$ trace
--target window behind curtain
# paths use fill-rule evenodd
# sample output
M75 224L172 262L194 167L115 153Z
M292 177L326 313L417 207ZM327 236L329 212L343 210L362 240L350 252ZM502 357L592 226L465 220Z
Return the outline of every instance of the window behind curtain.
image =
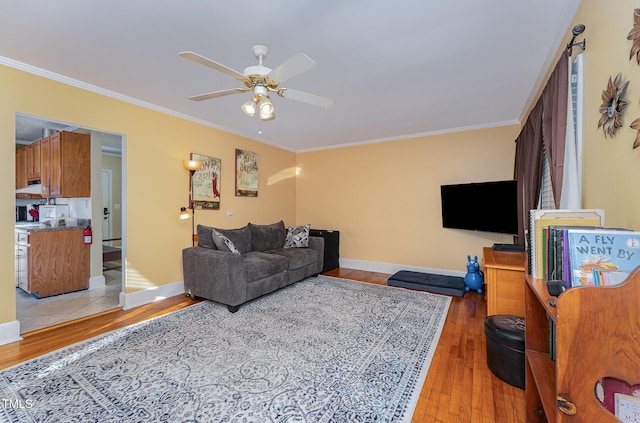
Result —
M582 94L583 67L582 54L578 54L570 64L570 83L569 118L566 125L571 125L567 132L564 168L561 208L581 208L581 189L582 163L581 159L582 141ZM555 209L548 157L543 144L543 167L541 181L541 189L537 209Z

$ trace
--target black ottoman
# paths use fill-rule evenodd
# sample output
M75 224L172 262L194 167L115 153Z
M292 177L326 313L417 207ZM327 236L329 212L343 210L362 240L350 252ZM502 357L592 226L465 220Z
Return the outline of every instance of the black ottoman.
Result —
M465 287L464 278L458 277L402 270L404 271L399 271L388 278L387 285L406 288L431 292L441 294L457 296L463 296L465 292Z
M525 385L525 322L523 318L510 315L494 315L486 317L484 323L486 337L487 357L487 364L492 373L502 380L510 384L519 388L524 389Z

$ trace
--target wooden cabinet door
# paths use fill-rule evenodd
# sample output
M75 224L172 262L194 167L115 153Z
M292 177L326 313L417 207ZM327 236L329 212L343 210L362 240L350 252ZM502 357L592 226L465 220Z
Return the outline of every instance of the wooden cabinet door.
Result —
M91 190L91 178L90 137L89 135L72 132L63 132L60 143L61 147L61 197L89 197Z
M28 291L40 298L87 289L89 285L90 251L89 246L83 243L84 235L84 229L64 229L66 230L34 231L30 233L29 238L30 247L28 259L29 276L28 283Z
M40 145L41 167L40 171L41 175L42 191L42 197L49 197L50 175L51 162L50 145L50 137L40 139Z
M26 147L27 178L27 180L37 180L41 178L41 149L40 142L36 141Z
M62 159L61 136L59 132L49 137L49 152L50 156L49 165L50 165L49 172L49 197L59 197L62 193Z

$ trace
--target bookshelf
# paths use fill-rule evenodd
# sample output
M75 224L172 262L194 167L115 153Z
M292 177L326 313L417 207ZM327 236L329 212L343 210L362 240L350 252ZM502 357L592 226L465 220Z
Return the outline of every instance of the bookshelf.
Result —
M596 385L601 378L612 377L634 384L640 383L640 316L638 304L640 300L640 267L637 267L621 285L601 287L577 287L568 290L556 298L549 295L544 280L527 276L525 289L526 349L526 382L525 393L527 422L535 423L550 422L592 422L607 423L620 421L608 411L595 395ZM556 329L555 362L549 356L550 320ZM551 305L552 300L557 302L555 307ZM561 398L567 400L563 404Z

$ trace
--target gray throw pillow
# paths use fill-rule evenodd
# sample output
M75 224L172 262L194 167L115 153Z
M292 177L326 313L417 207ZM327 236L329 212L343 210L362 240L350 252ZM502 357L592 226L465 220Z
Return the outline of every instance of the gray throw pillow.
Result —
M248 225L251 231L252 247L252 251L265 251L282 248L285 242L286 232L284 223L282 220L276 223L267 225L258 225L250 223Z
M233 244L240 254L244 254L248 252L252 251L251 232L248 226L244 226L244 227L236 229L228 229L212 228L216 231L230 240ZM216 244L216 247L221 248L218 244ZM224 250L226 248L222 248ZM215 237L214 242L215 244Z
M287 248L304 248L309 246L309 241L310 223L305 225L288 227L284 247Z
M213 228L208 226L198 224L197 226L198 246L203 248L216 249L216 245L215 244L212 236L212 232Z
M231 240L214 229L212 229L212 237L213 241L218 249L222 251L229 251L233 253L240 254L240 253L235 246Z

